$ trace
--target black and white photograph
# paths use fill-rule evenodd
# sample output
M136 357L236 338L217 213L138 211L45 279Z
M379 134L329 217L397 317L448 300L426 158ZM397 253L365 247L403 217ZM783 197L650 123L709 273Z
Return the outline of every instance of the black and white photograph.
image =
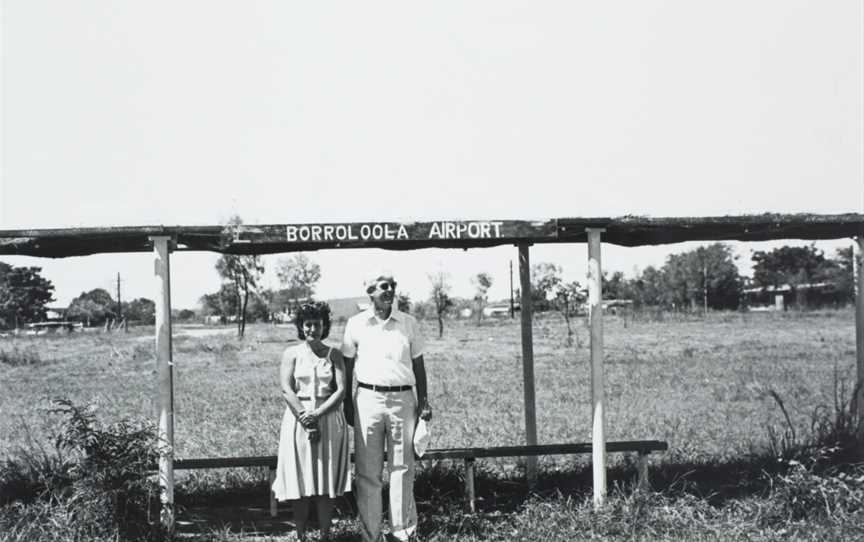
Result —
M566 2L558 0L444 2L0 0L0 542L754 541L864 541L864 2L799 0Z

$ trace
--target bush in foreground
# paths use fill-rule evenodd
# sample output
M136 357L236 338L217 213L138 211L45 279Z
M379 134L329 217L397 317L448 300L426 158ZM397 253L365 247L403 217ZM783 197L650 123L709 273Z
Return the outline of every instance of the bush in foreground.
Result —
M64 416L63 425L55 440L55 452L21 450L15 458L7 459L0 467L0 494L4 495L0 512L0 531L7 540L144 540L163 538L158 521L158 486L149 474L159 454L155 429L150 425L124 421L105 426L98 421L91 409L77 406L64 399L57 399L55 412Z

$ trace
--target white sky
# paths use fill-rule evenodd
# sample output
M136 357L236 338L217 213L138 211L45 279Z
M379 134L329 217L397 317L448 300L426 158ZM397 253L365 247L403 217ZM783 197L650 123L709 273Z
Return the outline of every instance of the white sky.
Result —
M459 219L536 219L623 215L683 216L773 212L864 212L864 4L858 0L810 1L453 2L409 3L162 1L139 2L3 0L2 5L2 149L0 170L0 228L220 223L236 212L248 223L276 223ZM358 295L365 270L389 267L412 298L426 298L429 271L441 267L451 272L456 295L471 296L470 276L482 271L493 273L492 298L507 296L513 246L493 249L402 252L346 250L311 254L323 266L320 297ZM1 258L14 265L40 265L57 287L58 305L95 286L113 290L117 272L123 276L123 297L154 297L151 254L63 259ZM218 289L214 254L181 252L172 259L174 307L193 307L202 294ZM666 255L696 244L628 249L605 245L604 267L631 275L635 266L661 265ZM556 261L572 279L584 274L586 248L582 244L533 247L532 261ZM735 244L744 264L751 251L777 245ZM830 256L841 242L819 244Z

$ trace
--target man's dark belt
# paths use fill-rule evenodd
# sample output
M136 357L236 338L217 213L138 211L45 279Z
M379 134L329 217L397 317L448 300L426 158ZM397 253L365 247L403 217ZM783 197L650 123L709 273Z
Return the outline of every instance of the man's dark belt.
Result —
M396 392L407 391L412 390L413 386L409 385L393 386L385 386L369 384L361 382L358 382L358 387L369 389L374 391L383 392Z

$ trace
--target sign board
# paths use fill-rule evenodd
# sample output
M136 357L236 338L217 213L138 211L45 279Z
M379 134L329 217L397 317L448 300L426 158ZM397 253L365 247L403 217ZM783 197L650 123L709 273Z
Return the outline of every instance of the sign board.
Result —
M259 243L273 243L308 246L319 245L323 248L329 246L386 246L390 244L399 245L435 246L444 243L465 243L469 246L473 240L480 245L502 241L549 241L557 238L557 228L554 221L539 222L495 220L473 220L469 221L401 222L324 223L257 226L237 226L230 244Z
M286 226L286 242L309 242L406 240L424 240L499 239L512 236L517 233L511 225L502 221L442 221L438 222L406 224L402 223L369 223L290 225Z

